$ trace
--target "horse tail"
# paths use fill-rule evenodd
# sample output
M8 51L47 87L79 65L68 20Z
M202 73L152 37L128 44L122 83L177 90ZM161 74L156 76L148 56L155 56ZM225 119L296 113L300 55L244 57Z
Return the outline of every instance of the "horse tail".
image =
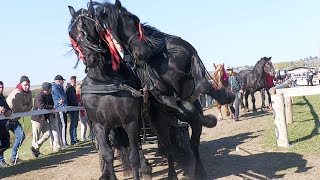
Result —
M201 60L197 53L194 53L191 58L191 70L192 76L194 79L195 90L194 91L190 98L187 100L192 103L197 99L200 94L208 94L212 93L213 89L212 85L209 83L208 79L213 79L209 74Z
M124 176L128 176L132 174L130 163L129 155L130 151L129 144L129 139L127 134L123 127L116 127L112 129L114 133L113 144L114 148L117 149L117 156L119 157L119 161L122 163L122 167L124 175Z

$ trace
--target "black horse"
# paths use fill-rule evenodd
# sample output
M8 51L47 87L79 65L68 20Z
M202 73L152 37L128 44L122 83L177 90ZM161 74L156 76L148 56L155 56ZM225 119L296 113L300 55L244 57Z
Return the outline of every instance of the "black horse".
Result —
M267 58L268 57L263 57L257 62L252 70L246 70L240 71L237 75L241 81L242 82L241 89L244 90L245 106L245 108L248 112L248 97L251 93L251 97L253 106L253 111L256 112L257 110L255 104L255 99L254 94L256 91L260 91L262 99L262 107L261 105L262 111L265 106L265 86L266 88L264 73L268 73L274 77L275 71L271 61L271 57Z
M69 34L73 48L78 56L78 63L80 58L85 63L87 76L83 79L82 94L82 98L84 106L93 125L94 130L104 162L101 179L117 179L114 170L113 165L114 155L108 137L110 132L113 127L123 127L125 131L126 135L121 137L127 140L130 146L129 157L130 164L132 171L133 179L139 179L139 166L141 169L142 173L151 176L151 168L144 157L141 148L139 148L139 122L141 122L141 114L142 100L140 92L135 89L139 88L136 82L132 77L124 63L120 63L117 71L113 70L111 59L111 52L106 44L99 42L99 30L102 28L94 16L94 9L92 4L90 3L88 10L82 9L76 12L73 7L69 6L69 8L72 18L69 28ZM91 37L98 37L98 39L91 39Z
M165 150L168 160L169 170L168 179L176 179L176 173L174 169L174 163L173 159L174 153L172 145L170 141L169 134L169 126L171 119L176 118L172 115L178 115L179 119L187 122L191 125L192 131L191 142L190 142L196 161L195 169L192 169L190 173L195 173L196 179L201 179L205 178L206 174L201 161L199 153L199 149L200 137L202 130L202 126L200 123L204 121L202 109L199 101L195 101L192 103L182 100L177 102L177 98L179 99L179 97L171 97L170 102L162 103L164 102L160 100L168 100L168 98L163 96L169 95L173 94L172 88L170 92L170 87L166 87L167 84L160 84L163 83L160 79L155 79L156 72L151 72L153 79L149 78L142 77L142 80L152 81L152 80L158 84L157 87L153 86L157 92L154 93L153 89L149 87L149 90L152 92L150 100L150 106L151 122L157 133L160 142L163 146ZM195 88L192 74L197 72L199 76L199 74L204 73L204 67L200 60L197 58L199 68L191 72L190 62L189 66L185 65L183 66L189 67L188 76L184 73L186 80L181 85L188 89L191 84L193 89ZM197 118L191 118L187 116L182 116L176 113L172 110L172 106L168 106L167 103L174 103L179 105L184 108L183 111L191 111L191 113L196 112L199 118L202 118L200 122ZM220 92L224 95L226 95L219 99L223 102L233 101L231 100L235 97L227 96L225 90L216 88L219 90L211 90L216 92L215 96ZM95 41L101 41L105 39L106 43L111 42L102 37L97 40L99 37L98 35L89 38L91 39L95 39ZM109 2L100 7L98 5L98 9L102 9L109 8ZM102 10L104 18L108 14L109 10ZM206 79L202 79L205 85L211 86ZM163 92L159 91L158 86L165 88ZM215 126L216 121L210 124L206 124L209 126ZM182 76L183 72L179 72L177 76ZM102 25L105 27L109 27L107 23ZM185 99L187 99L188 95L184 94ZM98 18L99 21L103 21L103 19ZM148 71L153 71L152 69L148 69ZM111 36L106 33L106 36ZM89 33L84 32L85 35ZM161 67L163 65L157 64ZM111 9L114 7L112 5ZM189 164L192 166L192 163ZM163 95L160 93L164 93ZM174 77L171 78L175 79ZM215 97L217 98L220 96Z
M207 94L213 97L221 104L231 103L235 97L232 93L226 91L223 87L219 87L215 81L215 88L209 83L206 69L205 68L195 49L187 42L179 37L169 35L161 32L150 26L140 24L139 18L122 7L120 1L116 0L114 7L108 3L102 5L98 5L97 10L97 14L102 23L109 28L114 38L119 42L131 53L134 58L138 73L142 82L159 102L167 106L171 112L178 116L180 120L187 121L186 119L194 119L191 121L200 121L203 126L210 127L214 127L217 121L216 117L211 115L203 115L202 111L199 111L193 103L196 102L200 94Z

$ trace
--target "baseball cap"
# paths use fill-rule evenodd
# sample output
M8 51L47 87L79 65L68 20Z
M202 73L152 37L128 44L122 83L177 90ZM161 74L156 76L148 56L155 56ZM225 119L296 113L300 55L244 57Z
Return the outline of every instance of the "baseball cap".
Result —
M48 82L44 82L42 85L42 90L47 91L52 87L52 84Z
M65 79L60 75L56 75L58 76L55 76L54 80L64 80L65 82Z

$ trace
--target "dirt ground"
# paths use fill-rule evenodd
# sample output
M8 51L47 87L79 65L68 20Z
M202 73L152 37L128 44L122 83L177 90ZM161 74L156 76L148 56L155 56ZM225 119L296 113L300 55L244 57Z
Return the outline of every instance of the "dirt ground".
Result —
M286 179L319 179L320 175L320 156L303 156L299 154L288 152L273 152L269 149L266 149L261 146L262 137L262 133L265 129L265 124L273 122L272 111L263 113L242 113L241 121L236 122L231 119L223 120L219 121L217 127L210 129L204 128L201 140L200 153L209 179ZM83 146L54 158L47 157L39 159L31 167L28 162L17 165L19 168L11 175L4 172L5 168L0 170L0 178L9 179L53 179L57 180L68 179L98 179L100 173L98 159L98 155L92 147L88 146ZM156 153L156 145L148 145L143 147L148 153L148 158L153 167L153 179L165 179L167 175L165 160L155 155ZM121 170L116 160L115 167L119 179L131 179L123 177ZM205 111L205 113L213 113L217 116L216 107ZM184 179L181 170L177 169L179 179Z

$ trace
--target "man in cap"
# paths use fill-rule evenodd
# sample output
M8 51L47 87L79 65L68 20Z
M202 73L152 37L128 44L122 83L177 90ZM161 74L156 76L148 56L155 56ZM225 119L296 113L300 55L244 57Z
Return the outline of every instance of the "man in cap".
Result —
M53 133L55 137L51 137L52 139L52 144L54 152L59 151L60 148L58 135L56 132L59 128L56 126L52 126L53 128L50 127L49 121L55 121L54 114L44 114L40 115L35 115L31 116L33 139L31 149L32 153L34 157L39 157L42 155L39 150L40 150L41 145L50 137L51 133L50 134L50 129L51 129L56 133ZM52 84L48 82L46 82L42 84L42 91L41 91L35 96L34 103L34 110L45 109L54 109L54 103L53 101L51 91L52 93Z
M60 75L58 75L54 78L54 82L52 84L52 95L54 103L54 107L57 108L61 106L67 106L67 99L66 94L63 87L65 79ZM61 138L61 142L60 144L66 147L68 144L66 140L67 122L67 116L66 112L60 112L56 113L56 116L59 120L59 130L61 134L60 136Z
M32 108L32 94L30 90L30 81L28 77L26 76L22 76L19 83L16 87L9 95L6 100L13 113L24 112L30 111ZM25 138L25 134L21 125L19 121L20 117L10 120L7 124L7 129L11 130L14 134L16 138L12 148L12 154L10 158L10 163L15 164L21 162L21 158L20 160L17 155L18 149L21 145Z
M235 121L239 121L239 108L241 100L241 98L243 91L241 89L241 83L237 75L236 77L236 73L234 72L232 67L228 67L227 70L229 76L228 79L229 85L231 89L231 90L236 96L235 101L229 106L233 114L234 118Z

